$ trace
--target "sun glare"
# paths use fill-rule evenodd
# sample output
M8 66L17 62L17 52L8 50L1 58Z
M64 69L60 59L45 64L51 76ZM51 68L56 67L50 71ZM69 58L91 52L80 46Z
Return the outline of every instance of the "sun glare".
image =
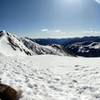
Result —
M76 4L74 5L79 4L83 1L81 0L59 0L60 2L60 3L64 4L73 5Z
M58 3L60 7L61 6L65 8L65 7L71 9L79 8L80 7L81 9L83 2L83 0L55 0L57 5Z
M65 2L72 3L78 3L83 0L64 0Z

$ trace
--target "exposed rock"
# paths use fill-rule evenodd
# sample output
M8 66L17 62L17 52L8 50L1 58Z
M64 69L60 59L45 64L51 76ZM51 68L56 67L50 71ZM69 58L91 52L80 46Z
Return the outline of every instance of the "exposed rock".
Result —
M18 97L18 92L16 90L9 86L4 84L0 84L0 99L3 100L18 100L19 96Z

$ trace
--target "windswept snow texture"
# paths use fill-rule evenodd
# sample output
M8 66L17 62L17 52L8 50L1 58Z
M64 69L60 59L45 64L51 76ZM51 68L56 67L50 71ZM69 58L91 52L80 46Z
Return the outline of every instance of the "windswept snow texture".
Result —
M17 57L8 57L1 55L0 56L0 74L1 82L9 85L17 90L21 90L22 92L22 98L21 96L20 100L100 100L100 58L76 58L72 57L56 56L47 55L33 56L26 56L21 58Z

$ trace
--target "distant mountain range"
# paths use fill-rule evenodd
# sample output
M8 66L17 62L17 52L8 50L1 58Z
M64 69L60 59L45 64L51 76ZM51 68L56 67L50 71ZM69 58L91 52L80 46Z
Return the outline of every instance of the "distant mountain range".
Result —
M91 37L87 37L77 38L78 37L74 38L63 38L59 39L53 38L41 39L37 38L39 39L29 38L27 39L30 39L32 41L37 43L41 45L49 45L56 44L64 46L74 44L74 43L85 42L85 41L88 42L100 42L100 36L89 36ZM26 38L27 38L27 37L26 36Z
M70 55L77 56L91 57L100 57L100 42L95 42L89 41L91 42L87 41L89 42L85 41L83 42L81 42L72 44L69 46L64 47L66 52L70 54Z

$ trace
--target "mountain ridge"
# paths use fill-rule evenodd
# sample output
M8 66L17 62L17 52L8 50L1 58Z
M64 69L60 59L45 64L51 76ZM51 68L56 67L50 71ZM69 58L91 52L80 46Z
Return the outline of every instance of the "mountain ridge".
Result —
M0 52L5 54L7 55L11 54L9 55L17 55L15 54L20 55L24 55L22 54L27 55L31 55L29 56L35 55L39 55L44 54L42 55L47 54L54 55L58 55L60 56L65 55L65 54L61 46L56 45L54 46L48 46L50 45L46 46L43 46L32 41L25 38L20 38L16 36L11 34L11 33L4 31L0 31ZM58 47L60 48L57 48ZM15 52L16 51L18 52Z

